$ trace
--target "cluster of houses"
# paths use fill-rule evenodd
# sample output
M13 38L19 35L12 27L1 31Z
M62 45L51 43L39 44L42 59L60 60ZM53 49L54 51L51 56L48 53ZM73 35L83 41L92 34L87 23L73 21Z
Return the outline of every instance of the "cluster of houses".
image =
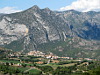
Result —
M64 59L62 58L69 59L74 59L70 57L61 57L57 56L50 52L49 54L46 54L40 51L29 51L31 52L27 53L27 55L34 56L39 56L49 59L56 59L61 58Z
M45 55L46 54L40 51L29 51L31 52L27 53L27 55L32 56L39 56L44 57Z
M74 59L70 57L60 57L56 55L54 55L54 54L50 52L47 54L44 53L40 51L30 51L30 52L26 54L29 56L38 56L42 57L49 60L48 61L47 63L49 64L52 59L52 63L59 63L61 61L57 60L57 59L61 58L59 59ZM39 64L43 64L43 62L41 61L35 63Z

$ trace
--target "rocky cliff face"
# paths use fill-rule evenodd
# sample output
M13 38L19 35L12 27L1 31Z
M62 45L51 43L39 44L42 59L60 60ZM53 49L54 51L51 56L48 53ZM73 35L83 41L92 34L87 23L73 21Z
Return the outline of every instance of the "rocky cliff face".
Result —
M70 28L72 31L74 33L78 36L84 39L92 40L90 39L95 40L100 40L100 17L99 19L100 15L100 12L93 12L95 11L86 12L84 13L73 10L69 10L71 11L60 12L56 12L58 16L59 14L60 18L61 16L63 20L64 19L66 22L67 23L69 24Z
M58 41L64 41L68 38L81 38L85 40L91 40L91 39L95 41L98 40L100 40L100 13L98 12L88 12L84 13L72 10L68 11L60 12L51 11L49 8L41 9L37 6L33 6L33 7L24 11L16 13L10 14L1 15L0 18L0 45L9 48L19 50L36 50L37 46L44 43L49 43L49 42L57 40ZM79 40L78 42L80 42Z

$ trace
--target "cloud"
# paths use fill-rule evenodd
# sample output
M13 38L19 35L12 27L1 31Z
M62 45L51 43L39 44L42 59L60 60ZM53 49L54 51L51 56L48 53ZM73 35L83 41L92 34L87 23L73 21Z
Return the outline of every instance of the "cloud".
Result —
M60 8L60 11L71 10L72 9L84 12L91 11L100 11L100 0L79 0L72 2L72 4L71 5Z
M19 10L15 7L3 7L5 8L0 8L0 13L4 13L8 14L18 12L22 11L20 10Z

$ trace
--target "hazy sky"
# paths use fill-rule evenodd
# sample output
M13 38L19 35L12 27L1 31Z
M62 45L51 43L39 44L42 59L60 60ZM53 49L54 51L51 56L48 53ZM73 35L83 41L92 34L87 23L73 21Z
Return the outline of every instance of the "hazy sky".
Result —
M41 8L46 8L47 7L51 9L52 10L57 10L61 11L70 10L72 9L84 12L91 11L100 11L100 0L0 0L0 13L9 13L18 12L29 8L35 5L37 5Z

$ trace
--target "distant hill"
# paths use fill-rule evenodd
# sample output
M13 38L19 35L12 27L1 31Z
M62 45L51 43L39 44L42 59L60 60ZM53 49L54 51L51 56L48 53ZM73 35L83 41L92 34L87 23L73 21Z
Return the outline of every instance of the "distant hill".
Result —
M5 15L2 13L0 13L0 16Z

